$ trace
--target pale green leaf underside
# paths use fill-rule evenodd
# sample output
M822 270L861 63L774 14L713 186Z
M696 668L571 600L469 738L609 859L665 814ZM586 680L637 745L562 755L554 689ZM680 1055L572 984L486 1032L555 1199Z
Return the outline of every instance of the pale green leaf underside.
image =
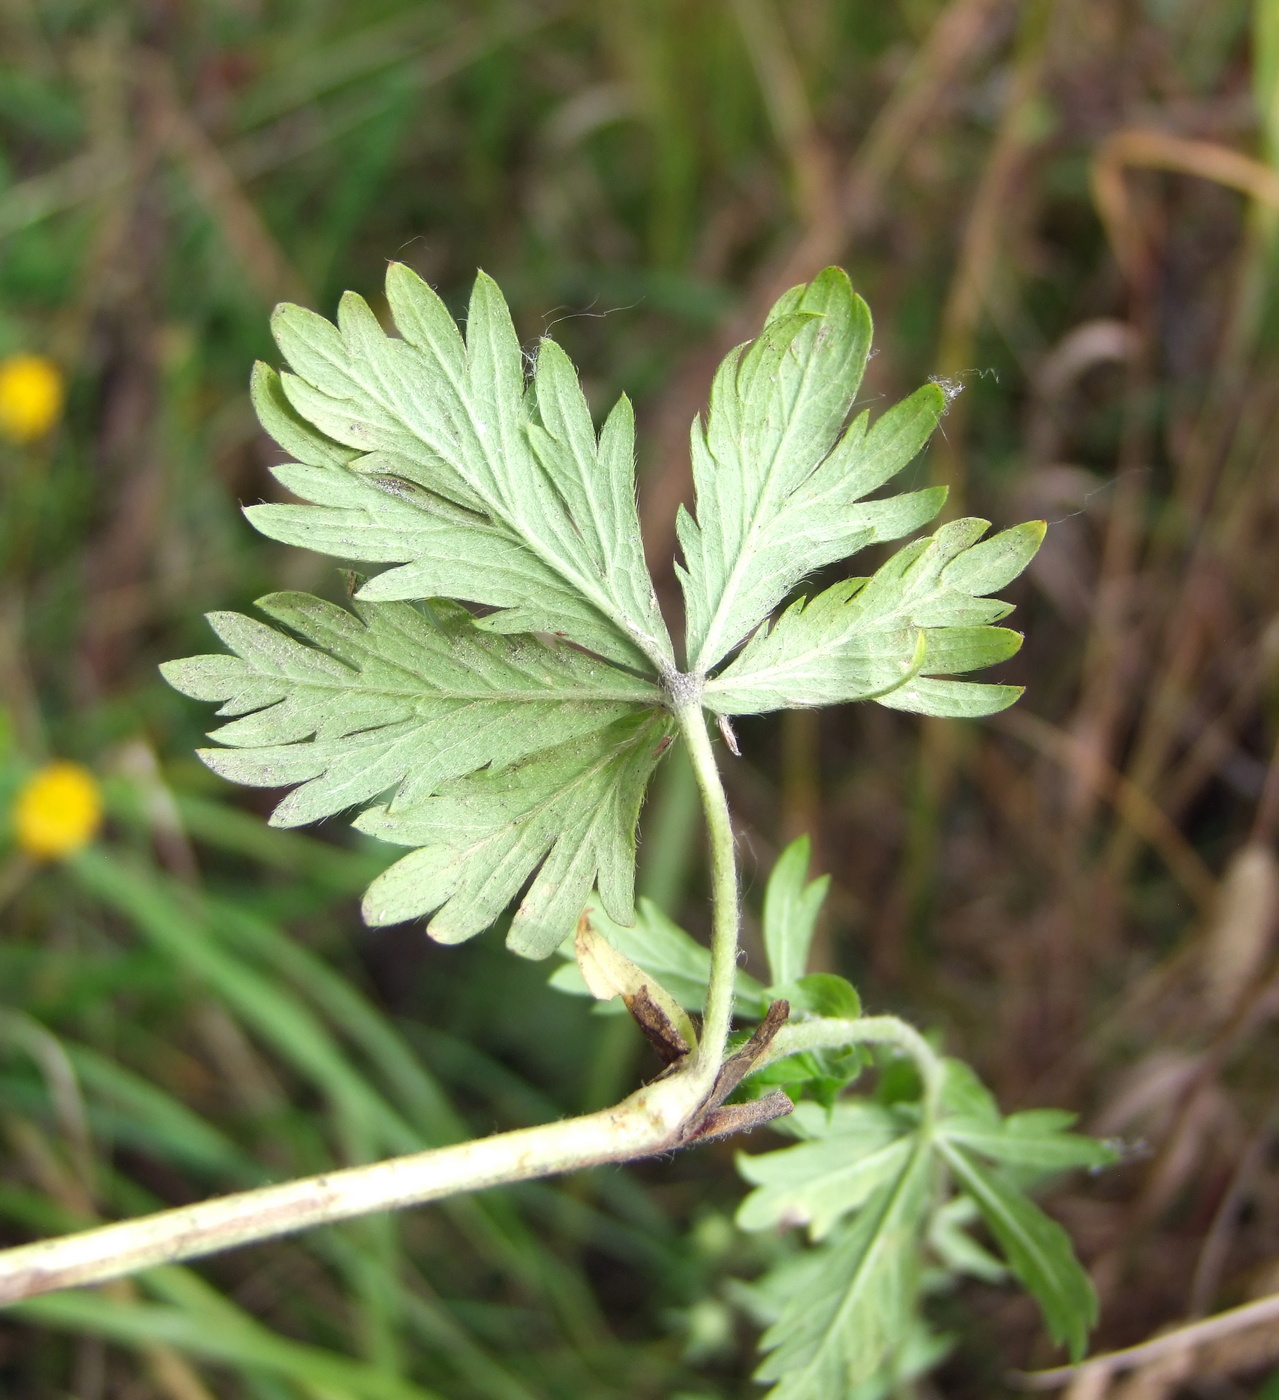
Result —
M278 308L273 327L289 369L256 368L253 395L262 424L292 459L273 470L297 502L250 506L249 520L269 537L348 560L391 566L360 585L352 612L297 594L272 595L261 607L284 631L229 613L211 619L231 654L170 663L164 673L183 692L220 703L228 721L202 756L222 776L253 785L291 788L271 820L292 826L379 801L360 825L421 849L403 860L372 890L365 912L378 923L432 913L431 934L450 941L478 932L524 891L510 937L522 951L549 951L570 933L593 880L618 927L629 923L635 816L669 721L671 695L694 695L706 674L705 706L723 715L873 696L888 705L937 714L988 714L1018 692L947 679L1011 654L1017 635L988 625L1008 609L982 598L1020 570L1034 549L1024 527L978 545L965 521L899 553L866 587L845 584L766 622L803 576L874 541L901 538L933 516L943 497L936 489L867 500L920 451L945 404L932 384L880 415L847 421L869 351L870 317L838 268L783 296L758 340L730 354L717 376L706 424L693 430L698 519L681 519L690 677L676 682L674 654L644 561L635 502L633 412L622 398L597 433L571 362L550 339L539 344L530 375L501 292L480 273L462 334L438 296L405 266L390 266L386 301L399 336L386 334L366 302L348 293L335 324L296 306ZM802 962L823 887L800 883L771 899L766 939L781 982Z
M528 637L506 637L483 632L460 606L440 600L422 611L406 603L355 604L360 617L306 594L275 594L258 601L262 611L303 638L307 645L252 619L231 613L212 614L209 620L233 654L198 657L165 665L164 675L176 688L196 698L222 702L221 714L239 717L213 733L226 748L203 750L200 755L213 770L234 781L267 788L298 785L277 807L271 823L287 827L309 822L392 792L399 807L426 797L441 783L487 765L505 766L555 744L587 736L632 712L660 704L660 692L648 683L566 647L553 647Z
M814 1241L824 1239L842 1216L863 1206L874 1191L900 1174L914 1147L905 1127L892 1112L870 1102L849 1102L836 1104L819 1138L758 1156L738 1155L739 1174L758 1188L749 1194L738 1211L737 1224L748 1231L807 1225Z
M842 581L813 598L794 603L769 627L761 628L729 666L707 683L704 703L721 714L741 714L873 698L890 707L937 715L984 715L1006 708L1020 693L1019 688L937 679L993 665L1017 652L1021 634L989 625L1011 611L1010 605L978 595L971 590L1002 588L1033 556L1045 529L1039 521L1020 526L977 544L989 522L965 518L942 527L931 539L917 541L896 552L871 578Z
M440 910L429 930L444 942L469 937L491 924L536 871L511 928L511 947L542 957L569 934L596 878L607 910L621 923L630 919L635 827L642 795L671 722L652 684L568 647L484 632L460 606L440 600L421 610L407 603L355 604L361 617L303 594L277 594L260 601L262 610L310 644L237 614L214 614L213 625L233 652L168 663L164 674L177 688L200 699L224 702L221 713L237 717L215 733L226 746L200 752L213 771L241 782L270 787L298 784L275 811L274 825L295 825L388 795L391 801L357 823L389 840L425 847L396 865L371 888L365 908L370 922L385 923Z
M705 675L751 632L804 576L875 541L902 537L933 517L945 496L940 489L866 503L861 501L911 461L929 437L946 403L940 389L931 384L881 416L872 428L865 413L843 430L870 351L871 316L841 270L830 267L809 285L796 288L778 300L759 339L729 354L715 377L706 424L694 423L691 446L697 498L697 519L682 511L677 527L686 565L681 576L688 618L687 651L691 670Z
M387 299L402 339L386 336L365 301L349 292L342 301L336 326L295 305L276 309L275 336L292 370L277 381L265 368L257 374L257 399L265 424L300 461L279 470L283 483L313 505L255 507L250 518L265 534L346 557L401 564L365 585L361 597L376 600L449 596L505 610L486 623L505 632L557 632L608 658L648 669L670 666L672 651L644 563L634 496L633 422L629 404L621 400L598 438L575 373L563 352L548 339L540 344L532 384L525 384L523 355L502 295L490 278L478 275L469 307L465 342L439 297L409 269L393 263L387 275ZM307 450L308 424L328 441L318 453ZM301 420L299 431L275 433L282 417Z
M892 1301L893 1240L905 1268L916 1253L919 1216L930 1216L929 1239L948 1266L995 1281L1004 1267L964 1231L980 1215L1010 1267L1039 1302L1052 1336L1080 1354L1097 1311L1093 1292L1064 1232L1017 1187L1014 1179L1080 1166L1098 1167L1115 1159L1111 1147L1069 1131L1072 1114L1037 1109L1002 1118L989 1092L966 1066L948 1059L941 1117L926 1132L905 1110L863 1101L840 1101L828 1113L815 1103L801 1103L787 1122L805 1141L761 1156L738 1155L739 1172L755 1187L739 1208L738 1224L754 1231L807 1225L813 1240L830 1240L815 1252L763 1345L777 1347L758 1377L782 1382L775 1395L790 1400L815 1400L824 1393L842 1394L835 1379L846 1358L858 1369L881 1360L889 1347L900 1346L902 1314L883 1315L879 1332L866 1336L857 1308L865 1305L867 1281L881 1267L888 1274L885 1297ZM909 1209L894 1207L894 1194L916 1170L933 1185L908 1191ZM942 1163L963 1193L940 1205L935 1192L949 1191ZM992 1170L980 1157L1003 1165Z
M517 908L507 944L525 957L545 957L565 940L596 884L605 910L620 923L632 917L635 826L648 779L673 725L664 712L650 710L502 769L487 769L438 786L436 794L414 804L370 809L355 821L358 828L389 842L421 848L402 858L370 886L362 908L370 925L389 924L434 913L428 928L432 937L445 943L465 940L492 924L536 871Z

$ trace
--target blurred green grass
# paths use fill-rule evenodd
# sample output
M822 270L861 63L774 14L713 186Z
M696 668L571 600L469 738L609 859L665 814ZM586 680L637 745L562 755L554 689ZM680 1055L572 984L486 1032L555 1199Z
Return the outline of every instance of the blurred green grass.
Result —
M0 354L43 353L67 376L66 414L39 442L0 444L0 801L49 756L85 761L104 783L110 816L103 841L62 867L35 867L10 846L0 856L0 1212L11 1240L605 1103L649 1070L625 1020L588 1018L493 942L434 950L417 930L363 931L353 898L385 857L337 832L271 832L263 803L226 790L190 756L209 717L162 686L154 664L208 646L200 614L286 585L342 595L332 564L254 538L236 508L275 492L245 389L276 299L299 298L327 313L347 286L376 299L386 258L409 260L458 310L477 265L500 280L529 343L551 326L582 369L595 408L628 391L641 411L641 502L666 603L673 504L687 494L686 433L715 361L781 288L833 260L848 266L879 322L867 403L940 375L963 390L920 467L997 524L1044 514L1050 542L1020 600L1027 649L1006 671L1032 691L1004 725L980 730L854 710L743 724L744 757L727 774L752 870L805 828L835 882L821 956L858 979L868 1000L940 1025L1009 1103L1066 1102L1150 1147L1147 1157L1060 1197L1104 1297L1104 1344L1135 1340L1172 1318L1277 1286L1279 1207L1264 1166L1270 1139L1275 893L1225 903L1249 852L1272 870L1276 823L1276 344L1274 179L1279 10L1270 0L613 0L613 4L410 0L4 0L0 7ZM687 1397L748 1396L750 1331L725 1282L761 1262L725 1225L737 1198L727 1148L625 1173L605 1172L324 1232L97 1292L33 1301L0 1324L0 1388L22 1397ZM922 1395L991 1396L1008 1361L1042 1360L1030 1314L977 1287L938 1304L965 1341ZM671 766L645 818L642 882L659 903L700 926L697 819L685 771ZM1205 1379L1245 1394L1264 1356L1219 1364ZM1173 140L1157 170L1121 143L1134 128ZM1230 153L1253 158L1251 199L1228 180Z

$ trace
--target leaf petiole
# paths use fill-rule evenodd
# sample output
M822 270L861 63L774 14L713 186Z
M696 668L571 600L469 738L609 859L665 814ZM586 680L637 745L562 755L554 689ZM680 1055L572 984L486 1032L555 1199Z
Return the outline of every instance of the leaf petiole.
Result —
M704 1012L702 1036L694 1072L712 1084L723 1061L732 1020L740 928L740 902L731 818L707 727L706 717L699 699L675 707L674 714L686 743L703 805L708 832L712 897L711 967Z
M892 1015L878 1015L854 1020L822 1017L788 1024L777 1035L757 1064L759 1069L795 1054L822 1049L841 1049L860 1044L885 1044L895 1046L909 1057L918 1068L924 1089L922 1107L924 1127L930 1127L936 1118L945 1076L944 1062L924 1036L906 1022Z

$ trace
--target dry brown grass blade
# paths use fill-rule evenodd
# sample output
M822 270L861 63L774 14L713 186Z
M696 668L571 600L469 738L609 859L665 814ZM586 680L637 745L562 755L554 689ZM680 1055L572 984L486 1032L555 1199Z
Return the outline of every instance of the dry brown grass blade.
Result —
M138 51L138 70L155 103L165 142L252 284L267 302L291 301L306 305L311 301L308 289L275 240L223 154L183 103L171 63L164 55L154 51Z
M1097 796L1113 805L1164 863L1169 872L1202 913L1213 909L1218 881L1198 853L1152 799L1116 769L1107 764L1091 768L1091 778L1096 784ZM1027 711L1014 709L999 715L991 722L1073 773L1086 757L1081 739Z
M1094 199L1116 257L1127 275L1132 275L1142 255L1127 183L1127 171L1134 168L1154 169L1199 177L1235 190L1269 207L1279 208L1279 173L1256 159L1218 143L1182 137L1166 131L1132 127L1113 132L1100 143L1092 162L1091 181Z
M816 124L799 65L772 0L733 0L733 10L743 37L776 138L785 151L790 165L796 204L805 226L812 227L836 217L837 177L829 150Z
M1235 1009L1268 958L1275 931L1279 928L1279 862L1267 844L1249 843L1234 855L1221 881L1219 902L1204 937L1203 950L1206 1001L1209 1013L1218 1018L1226 1017Z
M1065 1400L1105 1400L1110 1388L1110 1375L1103 1371L1084 1371L1071 1382L1066 1392Z
M1192 1281L1189 1312L1194 1319L1208 1314L1219 1285L1232 1241L1238 1228L1240 1212L1265 1164L1274 1136L1274 1121L1269 1118L1256 1133L1239 1159L1227 1188L1223 1194L1199 1253Z
M1134 581L1142 545L1142 519L1147 492L1146 469L1151 458L1152 428L1146 403L1151 385L1152 260L1128 183L1130 169L1157 169L1203 178L1238 191L1270 207L1279 207L1279 177L1269 167L1231 148L1154 129L1132 127L1113 132L1099 144L1090 169L1094 201L1116 259L1131 291L1133 319L1146 351L1133 360L1128 397L1127 423L1107 535L1078 711L1072 727L1085 748L1072 791L1072 809L1080 825L1091 814L1101 768L1111 763L1125 707L1124 696L1141 656L1131 617Z
M1013 1373L1010 1379L1022 1389L1033 1391L1057 1389L1091 1375L1113 1376L1197 1349L1247 1330L1279 1321L1279 1294L1266 1297L1174 1330L1135 1346L1094 1357L1081 1364L1028 1373Z
M1010 223L1018 221L1013 206L1035 195L1035 188L1024 176L1027 158L1035 143L1031 114L1041 96L1046 54L1056 6L1055 0L1033 0L1023 11L1010 88L996 135L971 202L942 319L937 358L937 376L953 381L972 371L975 339ZM946 511L952 516L963 515L967 482L966 447L967 413L962 395L951 403L944 433L938 435L929 460L936 481L950 488Z
M1257 806L1251 838L1255 842L1272 842L1279 828L1279 741L1277 741L1269 762L1261 796Z

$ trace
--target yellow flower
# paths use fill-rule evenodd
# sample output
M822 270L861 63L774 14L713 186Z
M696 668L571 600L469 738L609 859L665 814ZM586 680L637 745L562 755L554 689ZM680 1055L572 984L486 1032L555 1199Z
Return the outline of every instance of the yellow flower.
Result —
M18 793L13 810L14 829L18 845L27 855L44 860L60 858L74 853L93 839L101 823L102 803L98 786L92 774L78 764L61 761L46 764L30 778Z
M20 353L0 359L0 434L17 443L29 443L45 435L59 419L64 399L64 383L60 370L51 360L39 355Z

